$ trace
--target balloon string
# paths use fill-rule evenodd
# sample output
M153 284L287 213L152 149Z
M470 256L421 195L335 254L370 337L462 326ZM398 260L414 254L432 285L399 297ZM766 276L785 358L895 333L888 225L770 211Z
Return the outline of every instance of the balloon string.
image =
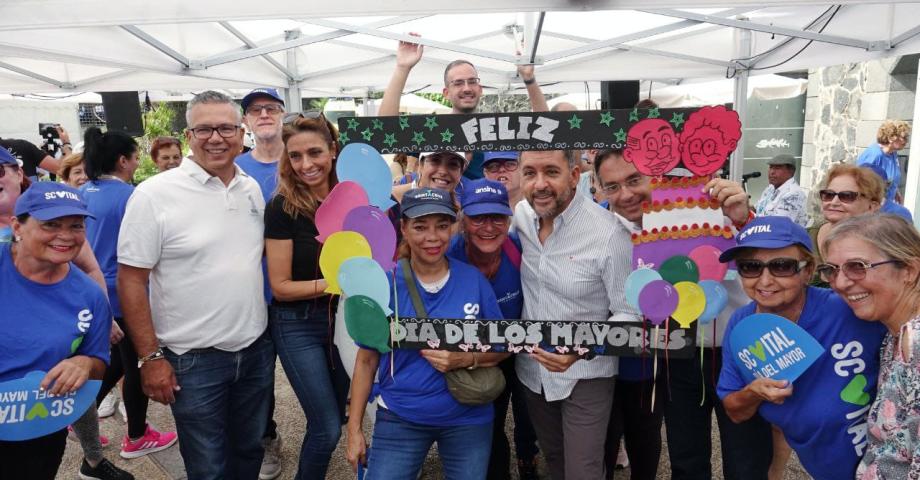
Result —
M701 376L702 394L700 406L702 407L705 402L705 381L704 358L704 347L703 347L705 340L705 328L700 329L701 336L700 343L700 360Z
M668 401L671 401L670 377L669 360L669 352L667 346L669 342L669 322L668 324L666 334L667 337L666 340L665 363L666 367L666 377L668 385L667 394L668 392ZM670 319L667 321L670 322Z
M654 411L655 405L656 390L657 376L657 364L658 358L657 354L654 354L653 363L653 383L652 392L651 407L651 411ZM657 339L660 326L656 324L655 329L655 338ZM657 343L653 347L653 353L655 353L654 350L657 350Z
M712 384L714 387L717 385L716 378L716 351L714 346L711 350L712 350L711 374L712 378ZM716 333L716 326L717 318L713 320L713 326L714 334L713 339L715 339Z
M398 295L396 272L395 268L391 271L393 275L393 288L394 310L394 321L398 327L399 325L399 318ZM392 327L390 328L390 343L391 351L389 352L390 368L390 374L391 378L395 383L394 370L395 366L394 357L394 345L392 331Z

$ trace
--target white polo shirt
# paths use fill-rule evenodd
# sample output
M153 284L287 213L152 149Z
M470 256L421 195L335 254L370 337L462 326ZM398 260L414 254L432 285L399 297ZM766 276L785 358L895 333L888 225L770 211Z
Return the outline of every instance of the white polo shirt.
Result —
M118 245L118 262L130 266L151 269L149 293L153 323L160 344L179 354L198 348L215 348L226 351L239 351L254 342L265 330L267 323L262 271L264 201L258 183L237 167L235 176L228 186L204 170L195 161L183 161L180 166L157 175L139 184L130 198L120 229Z

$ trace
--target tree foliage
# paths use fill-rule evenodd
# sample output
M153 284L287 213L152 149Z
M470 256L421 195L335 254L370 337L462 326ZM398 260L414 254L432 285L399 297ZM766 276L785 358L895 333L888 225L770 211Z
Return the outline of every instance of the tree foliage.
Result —
M173 107L166 103L159 103L143 114L144 126L144 136L138 140L140 164L134 175L134 180L137 184L159 172L150 155L150 146L158 136L175 136L181 141L183 154L188 150L185 138L177 132L173 131L175 118L177 114Z

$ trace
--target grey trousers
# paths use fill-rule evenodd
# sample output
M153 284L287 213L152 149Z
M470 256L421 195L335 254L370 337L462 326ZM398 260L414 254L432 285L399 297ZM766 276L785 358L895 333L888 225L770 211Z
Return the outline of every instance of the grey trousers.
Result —
M77 421L72 424L72 428L80 443L86 459L91 463L98 463L104 458L99 437L99 419L97 413L97 406L94 402L82 416Z
M553 480L602 480L605 474L604 449L607 427L612 407L614 388L614 377L583 380L578 381L568 398L559 401L547 402L543 396L525 388L528 408L537 436L540 448L546 459Z

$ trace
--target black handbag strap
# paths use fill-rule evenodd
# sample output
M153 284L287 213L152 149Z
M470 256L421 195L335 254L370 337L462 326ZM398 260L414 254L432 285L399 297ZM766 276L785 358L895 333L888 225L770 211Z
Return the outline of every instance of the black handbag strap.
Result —
M404 258L399 260L403 275L403 277L408 289L415 309L416 317L427 318L427 313L426 311L416 284L415 278L407 259Z

